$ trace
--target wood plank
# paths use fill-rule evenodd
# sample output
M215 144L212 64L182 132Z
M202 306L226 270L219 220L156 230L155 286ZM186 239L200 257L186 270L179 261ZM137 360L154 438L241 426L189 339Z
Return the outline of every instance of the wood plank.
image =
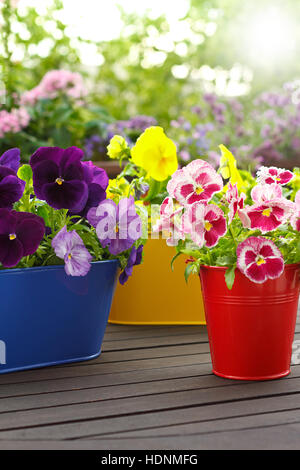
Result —
M110 329L105 332L104 342L110 341L114 341L130 339L141 339L155 337L167 337L183 335L187 336L196 334L202 336L207 336L207 328L204 326L193 326L189 325L179 326L168 326L167 328L163 328L157 325L156 327L146 327L142 326L135 330L129 329L131 330L123 331L121 328L115 331Z
M208 393L207 389L195 388L185 391L176 391L169 393L158 393L139 397L112 399L109 390L103 389L99 401L95 402L58 407L2 413L0 423L0 430L16 429L24 427L42 426L50 423L55 424L66 422L75 422L85 420L93 420L105 417L109 417L154 411L181 408L187 408L201 405L204 406L214 403L224 403L234 401L247 400L250 398L265 397L285 394L298 393L300 386L300 378L295 378L278 381L255 383L239 383L227 386L210 388ZM199 378L199 387L201 387L200 380Z
M183 436L172 438L152 438L135 440L129 439L116 439L77 441L65 441L54 439L28 441L12 440L0 440L0 449L11 450L105 450L128 450L132 449L137 450L175 450L179 449L186 450L251 450L255 449L260 450L299 450L299 443L300 423L289 424L267 427L211 434L198 436Z
M299 407L300 396L297 392L296 394L224 403L213 403L209 405L187 408L171 410L155 411L144 414L136 414L123 416L119 416L75 423L61 424L10 431L2 431L0 434L0 439L62 439L85 439L107 437L108 435L118 433L125 438L130 431L154 430L158 435L164 427L168 426L170 432L175 432L178 425L214 421L217 426L219 421L234 417L242 417L246 418L254 414L269 413L275 411L292 410Z
M123 362L104 363L98 362L85 367L69 368L47 368L36 370L4 375L0 376L0 398L5 384L11 384L26 383L30 381L30 385L35 382L39 382L45 380L49 380L64 379L70 377L91 377L95 375L103 375L122 372L128 372L138 370L145 370L170 367L171 366L180 366L205 363L210 362L210 354L200 354L198 355L177 356L164 358L153 358L141 360L135 360Z
M56 392L71 391L76 389L83 390L96 387L103 387L112 385L117 386L123 384L137 384L149 381L160 380L167 380L176 378L211 375L211 363L198 364L160 368L156 369L128 371L114 374L96 375L84 377L74 377L51 380L38 381L30 383L13 384L3 385L0 388L0 398L14 397Z
M299 436L300 408L300 368L293 365L293 375L277 382L245 383L224 380L211 375L209 351L206 328L190 326L164 326L150 327L109 325L105 336L102 357L90 362L0 376L0 448L7 448L10 438L14 449L23 439L30 440L23 444L29 448L39 446L69 448L155 448L214 448L223 446L228 449L228 435L241 448L261 433L263 443L272 446L277 439L275 448L280 448L278 443L292 449L294 439L286 440L276 430L297 430ZM300 340L300 324L297 319L295 340Z
M126 433L126 439L130 438L141 439L151 437L167 437L171 438L181 436L204 435L210 433L217 433L230 431L264 427L283 424L300 423L300 407L298 406L298 408L290 410L278 411L273 410L269 413L253 414L240 417L229 418L221 420L215 420L203 422L196 422L179 425L178 424L174 427L166 426L154 429L140 430ZM103 439L111 437L119 439L124 439L124 433L115 433L112 435L106 435ZM299 399L298 405L300 406L300 401Z

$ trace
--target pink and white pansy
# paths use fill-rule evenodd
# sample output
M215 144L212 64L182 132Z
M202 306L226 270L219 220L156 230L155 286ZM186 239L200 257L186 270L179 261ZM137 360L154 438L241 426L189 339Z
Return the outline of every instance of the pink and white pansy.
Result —
M284 262L283 257L280 251L273 242L262 237L250 237L238 245L237 250L237 266L241 272L253 282L258 283L263 283L269 279L276 279L281 275L284 269Z
M243 209L239 210L239 216L245 228L254 229L258 229L264 234L268 232L272 231L276 229L282 224L287 222L291 215L291 206L288 201L286 201L283 199L276 199L272 201L267 201L261 204L255 204L251 206L247 206Z
M257 175L257 182L259 183L266 184L270 184L274 183L282 185L284 185L290 182L294 176L293 173L288 170L282 169L275 167L267 167L263 166L258 170Z
M209 248L214 247L218 242L221 237L225 235L227 230L225 217L223 211L218 207L213 204L209 204L207 205L200 202L197 202L187 208L182 219L184 232L189 234L190 237L201 249L204 245Z
M223 187L223 183L222 178L211 165L203 160L198 159L193 161L185 167L176 171L173 175L167 186L168 194L184 206L188 206L196 202L207 202L212 198L215 193L220 191Z
M253 206L247 206L239 211L239 215L244 227L251 229L259 229L263 234L274 230L288 221L292 214L294 209L294 203L293 203L282 196L282 190L281 186L274 183L271 184L259 184L254 187L251 192L251 196L254 202Z
M232 185L229 181L228 185L228 189L226 193L226 199L228 203L229 210L228 217L228 221L230 225L234 217L238 210L238 209L242 209L244 205L244 201L246 197L246 196L243 192L239 197L237 186L237 184Z
M258 184L253 188L251 192L251 196L254 202L259 204L276 199L280 199L283 197L282 194L282 187L275 183L271 183L273 184Z
M181 220L183 208L184 207L176 205L171 197L166 197L162 203L160 209L160 217L153 229L154 232L162 232L164 236L167 234L166 244L170 246L177 246L179 240L186 238L182 229L182 220Z
M295 200L295 211L292 216L290 222L293 229L300 232L300 190L299 190L296 195Z

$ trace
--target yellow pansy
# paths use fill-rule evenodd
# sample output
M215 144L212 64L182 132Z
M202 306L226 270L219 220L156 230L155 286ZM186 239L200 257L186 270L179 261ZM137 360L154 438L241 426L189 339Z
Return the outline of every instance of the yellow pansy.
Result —
M114 135L111 139L109 144L107 147L107 152L108 156L112 159L118 159L122 157L125 154L128 147L126 140L121 136L119 135Z
M161 127L157 126L153 126L146 129L144 133L138 138L134 147L132 148L131 153L133 163L147 171L147 175L156 180L157 181L163 181L173 174L178 169L178 162L176 152L176 147L172 140L167 137Z
M110 179L109 182L106 192L107 199L108 198L113 200L116 202L118 202L120 198L124 197L128 197L130 195L134 195L134 191L133 187L130 191L130 194L128 194L130 184L129 183L124 177L119 177L121 178Z
M234 185L236 182L238 189L244 188L245 184L241 176L236 164L236 160L232 153L223 145L219 145L222 155L220 161L220 173L224 179L230 179L231 184Z

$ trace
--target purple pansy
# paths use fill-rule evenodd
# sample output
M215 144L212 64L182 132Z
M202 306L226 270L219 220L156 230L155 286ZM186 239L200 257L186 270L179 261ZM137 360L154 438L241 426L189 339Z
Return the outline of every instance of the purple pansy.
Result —
M88 185L84 179L84 170L81 161L83 157L83 151L76 147L71 147L64 149L57 147L40 147L31 157L30 162L33 172L33 184L36 196L40 199L44 200L51 206L56 209L68 209L80 212L85 206L89 197Z
M1 157L0 158L0 166L3 166L7 167L11 169L12 169L16 174L18 170L20 165L20 150L17 148L12 148L3 153Z
M0 207L5 208L12 209L14 203L18 201L22 197L26 183L24 181L17 177L16 173L11 168L4 166L0 166Z
M22 197L24 190L25 186L25 182L19 178L18 179L17 172L19 167L20 161L20 151L16 147L5 152L0 158L0 207L5 208L12 209L14 203L18 201Z
M23 212L10 211L7 209L0 208L0 261L4 267L11 267L16 266L23 257L35 253L45 233L45 227L44 220L40 217L34 214Z
M65 225L52 240L52 246L57 256L65 261L65 270L67 275L76 276L85 276L88 272L90 270L92 257L91 255L85 246L81 238L74 229L68 232Z
M108 199L100 203L97 208L94 207L90 209L87 215L88 220L96 229L97 236L103 247L108 246L108 249L111 254L116 255L131 248L131 247L136 240L141 237L141 220L135 209L134 199L132 196L129 198L122 198L117 206L114 201Z
M92 207L96 207L101 202L106 199L106 189L108 185L109 179L107 174L105 170L94 165L91 161L87 161L82 163L83 171L83 177L88 187L88 197L85 205L79 212L77 207L73 208L71 212L74 214L77 214L81 216L86 217L88 210Z
M127 264L124 270L120 275L119 277L119 281L122 285L126 283L130 275L131 277L133 270L134 265L135 266L141 264L142 259L143 245L140 245L137 249L134 245L129 256Z

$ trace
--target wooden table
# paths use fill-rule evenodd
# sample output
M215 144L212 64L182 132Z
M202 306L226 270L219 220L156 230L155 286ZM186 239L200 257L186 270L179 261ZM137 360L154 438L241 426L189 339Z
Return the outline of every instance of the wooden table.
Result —
M211 449L296 449L300 447L300 365L293 365L291 375L284 379L269 382L251 383L225 380L212 375L206 327L137 327L108 325L102 354L98 359L88 362L4 375L0 376L0 449ZM295 340L299 341L300 351L300 324L298 322Z

